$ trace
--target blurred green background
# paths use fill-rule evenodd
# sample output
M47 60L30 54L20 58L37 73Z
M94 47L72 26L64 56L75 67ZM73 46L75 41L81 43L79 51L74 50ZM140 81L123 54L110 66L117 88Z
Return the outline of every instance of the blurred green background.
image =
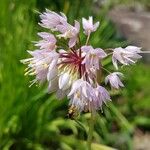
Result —
M89 113L81 115L78 122L71 120L66 117L68 100L58 101L54 95L50 95L46 93L46 86L38 87L36 86L28 87L30 78L24 76L24 72L25 66L20 63L20 60L28 57L26 50L30 49L34 49L32 41L38 41L37 32L42 31L42 28L38 26L39 18L39 12L44 11L46 7L51 10L64 12L72 23L75 18L81 21L81 17L94 16L94 21L100 21L101 25L97 32L93 36L91 43L98 47L106 48L111 47L124 46L127 44L126 40L119 36L115 27L107 18L107 14L110 8L121 3L129 4L133 5L131 1L114 0L104 4L95 12L96 1L90 0L18 0L1 0L0 5L0 87L0 149L3 150L73 150L78 150L87 149L84 142L87 138L87 134L89 117ZM108 148L101 145L105 145L116 148L121 150L134 149L134 136L138 130L143 133L147 133L150 129L150 120L149 116L150 112L149 108L150 104L150 65L141 62L137 65L123 70L126 76L124 83L125 83L126 88L118 92L112 92L113 98L112 96L113 103L108 104L108 107L104 106L104 113L99 112L97 115L93 137L93 142L98 144L93 145L93 149L98 150ZM142 2L149 10L150 6L148 0ZM109 66L109 61L104 64Z

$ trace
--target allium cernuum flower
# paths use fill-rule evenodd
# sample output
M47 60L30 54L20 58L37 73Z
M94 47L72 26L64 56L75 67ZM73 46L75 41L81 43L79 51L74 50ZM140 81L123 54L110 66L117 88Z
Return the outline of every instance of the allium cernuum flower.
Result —
M99 25L99 22L93 24L93 18L91 17L87 20L84 18L82 18L82 25L80 28L80 24L78 21L74 21L74 25L69 24L66 16L62 13L59 14L49 10L45 10L47 11L41 14L40 15L41 20L39 24L48 30L47 32L43 32L37 33L41 39L34 43L37 49L33 51L27 51L33 57L21 60L22 63L27 64L27 68L25 70L25 75L35 76L35 79L32 81L31 86L35 83L40 83L48 82L48 93L56 92L57 97L61 99L68 96L69 102L69 107L74 108L78 112L87 111L91 112L102 108L103 103L111 100L109 90L104 87L103 80L106 75L105 83L110 83L110 87L117 89L124 86L122 82L120 77L124 75L120 72L113 72L113 73L104 66L103 67L103 62L107 57L112 57L112 62L115 68L118 69L118 62L124 65L129 65L136 62L141 56L138 54L141 53L140 48L133 46L129 46L125 48L118 47L120 48L110 49L114 52L110 53L99 47L95 49L93 45L90 45L89 42L91 33L96 31ZM79 32L82 27L85 34ZM84 34L85 38L81 38L80 34Z
M99 26L99 22L95 22L97 23L93 24L93 18L91 15L88 20L84 18L82 18L82 21L84 32L87 36L88 35L92 32L95 32Z
M111 86L112 87L118 89L120 88L118 87L124 87L124 86L119 77L122 76L123 76L123 74L119 72L115 72L110 74L105 78L105 81L106 85L109 81Z
M69 38L69 44L68 42L69 47L73 47L76 43L78 36L80 28L80 25L78 21L75 21L75 25L73 26L69 24L66 22L65 22L62 24L57 26L58 31L59 31L63 34L57 35L57 36L61 38L62 37L66 39Z
M56 39L53 34L48 33L44 32L39 33L38 34L42 39L43 37L43 39L37 42L36 42L35 46L40 47L40 49L44 49L51 50L55 49L56 41Z
M44 12L44 13L40 15L41 21L41 23L39 23L42 27L54 30L57 30L57 27L56 29L57 25L59 25L63 23L68 21L67 20L66 16L62 13L60 15L54 12L47 9L46 8L46 12Z
M58 54L58 53L54 51L44 50L37 50L33 51L27 51L34 57L30 58L29 58L21 61L23 62L21 63L28 64L28 69L27 67L25 75L36 75L36 79L32 81L34 82L33 83L37 82L38 80L41 83L45 81L47 78L48 72L52 70L49 70L49 67L55 62L54 66L55 64L56 66L56 60L57 60L59 55Z
M112 58L113 64L116 69L118 69L118 62L119 62L124 65L127 65L135 63L136 61L142 57L142 56L139 55L140 52L141 54L141 50L140 50L141 48L133 46L129 46L125 48L118 47L120 48L116 48L113 50L113 54Z
M94 90L90 84L86 81L82 79L78 79L80 80L76 80L73 84L70 92L68 95L68 96L71 100L70 101L71 105L73 105L79 108L80 111L84 110L85 107L89 105L89 104L92 100L94 92L93 90Z
M111 100L109 92L103 87L98 85L96 89L95 90L96 95L97 99L96 97L97 101L95 101L94 106L96 106L96 108L99 108L99 106L102 106L103 101L105 104L107 100Z
M82 46L81 49L83 53L84 54L85 54L84 60L83 60L82 64L86 64L84 65L88 68L94 68L99 69L99 64L101 63L99 63L101 59L105 58L107 55L101 48L97 48L95 49L91 46Z

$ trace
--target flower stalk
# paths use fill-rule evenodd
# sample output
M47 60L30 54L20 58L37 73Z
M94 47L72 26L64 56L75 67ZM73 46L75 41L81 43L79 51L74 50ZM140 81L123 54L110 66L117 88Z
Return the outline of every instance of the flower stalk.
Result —
M88 135L87 144L88 150L92 150L92 142L94 127L95 119L95 115L93 111L92 110L90 114L89 127Z
M88 33L88 34L85 45L89 45L88 44L90 37L90 33Z

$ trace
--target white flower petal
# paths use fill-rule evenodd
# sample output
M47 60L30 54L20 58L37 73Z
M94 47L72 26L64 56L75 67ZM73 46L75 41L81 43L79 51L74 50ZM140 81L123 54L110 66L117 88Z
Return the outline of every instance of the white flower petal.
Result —
M68 87L68 83L70 79L70 75L67 73L62 73L64 74L60 75L59 80L59 87L60 89L64 89L64 90Z

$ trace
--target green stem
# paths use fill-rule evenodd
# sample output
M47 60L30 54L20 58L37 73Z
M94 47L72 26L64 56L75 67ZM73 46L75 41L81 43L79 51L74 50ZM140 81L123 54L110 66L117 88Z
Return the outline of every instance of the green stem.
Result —
M87 39L85 45L88 45L89 40L90 36L90 32L87 37Z
M101 67L103 70L110 74L112 73L107 69L103 67Z
M91 110L91 115L89 125L89 129L87 142L88 150L91 150L92 139L94 127L94 114Z

